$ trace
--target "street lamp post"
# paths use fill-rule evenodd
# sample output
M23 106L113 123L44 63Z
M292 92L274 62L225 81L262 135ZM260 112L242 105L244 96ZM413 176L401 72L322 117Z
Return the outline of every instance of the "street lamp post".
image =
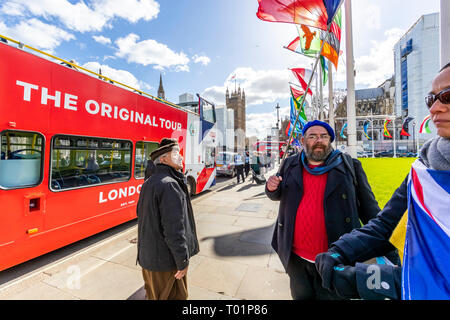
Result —
M280 107L278 102L276 107L275 107L277 110L277 127L276 125L277 129L281 128L279 126L280 121L279 116L279 111Z
M371 124L372 138L372 158L376 157L373 155L375 154L374 149L374 136L373 119L373 112L371 109L370 120Z
M352 24L352 17L351 0L345 0L345 25L346 47L346 66L347 98L347 117L348 127L347 125L349 154L356 159L357 153L356 147L357 143L356 134L356 120L355 97L355 86L354 77L355 73L354 66L353 45Z
M393 158L396 158L397 157L396 152L396 128L395 123L396 119L395 114L392 123L393 121Z

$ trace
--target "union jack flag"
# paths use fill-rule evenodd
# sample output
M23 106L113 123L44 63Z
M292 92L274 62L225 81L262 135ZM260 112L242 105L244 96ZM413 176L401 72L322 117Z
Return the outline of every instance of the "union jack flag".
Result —
M402 278L402 300L450 300L450 171L441 171L429 169L417 159L412 166L408 183L408 218L404 251Z

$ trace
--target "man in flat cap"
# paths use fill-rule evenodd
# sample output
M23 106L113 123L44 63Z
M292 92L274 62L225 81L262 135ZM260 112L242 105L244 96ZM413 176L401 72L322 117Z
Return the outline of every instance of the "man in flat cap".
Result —
M150 156L156 167L150 178L146 180L142 186L137 207L138 225L138 254L137 259L142 268L147 300L186 300L188 296L187 283L187 274L190 256L191 257L199 252L199 245L197 237L193 211L184 176L182 172L183 166L180 150L177 140L165 138L160 141L158 148L152 152Z
M360 219L364 224L377 215L380 209L369 184L360 162L346 154L333 149L331 144L335 136L333 129L325 122L314 120L306 124L303 128L301 142L304 148L301 153L289 157L284 160L279 171L279 176L271 176L266 183L266 194L271 200L280 201L279 214L272 241L272 246L277 253L290 279L291 296L295 300L318 299L341 299L338 295L322 287L322 280L314 265L316 255L327 251L330 245L341 236L360 226ZM394 250L392 246L387 248L386 252ZM398 258L398 254L393 254L393 258Z

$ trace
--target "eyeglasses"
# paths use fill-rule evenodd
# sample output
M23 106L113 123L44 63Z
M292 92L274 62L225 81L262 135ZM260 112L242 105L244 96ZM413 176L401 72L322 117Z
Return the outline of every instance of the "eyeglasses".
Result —
M435 102L439 99L440 102L444 104L450 104L450 88L447 88L435 95L431 93L430 93L426 96L425 97L425 102L428 108L430 109Z
M306 139L310 141L316 141L320 138L322 140L326 141L330 139L330 135L326 134L319 135L313 134L312 134L307 136L306 135Z

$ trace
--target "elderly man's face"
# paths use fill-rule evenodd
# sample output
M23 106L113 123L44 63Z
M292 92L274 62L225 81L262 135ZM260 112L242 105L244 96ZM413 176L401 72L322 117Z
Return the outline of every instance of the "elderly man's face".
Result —
M431 115L431 118L437 130L438 135L445 138L450 139L450 104L446 104L442 103L438 98L433 104L429 110ZM432 83L432 89L430 93L437 94L443 90L450 88L450 68L446 68L438 74L435 78Z
M183 158L180 154L180 148L176 145L171 151L165 154L161 157L161 162L166 165L170 166L176 170L182 170L183 168Z
M332 150L330 136L325 128L321 126L312 126L305 133L305 135L302 139L302 143L305 149L306 156L308 160L312 160L318 162L323 162L328 156Z

